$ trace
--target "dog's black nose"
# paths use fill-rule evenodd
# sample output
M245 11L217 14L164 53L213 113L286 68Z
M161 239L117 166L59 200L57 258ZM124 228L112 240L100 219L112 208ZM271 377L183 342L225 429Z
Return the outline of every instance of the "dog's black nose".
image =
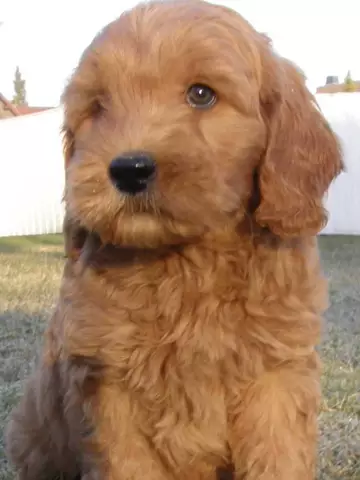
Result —
M135 195L145 190L155 174L156 168L155 162L152 156L146 152L127 152L113 159L109 167L109 174L112 181L118 190L122 192Z

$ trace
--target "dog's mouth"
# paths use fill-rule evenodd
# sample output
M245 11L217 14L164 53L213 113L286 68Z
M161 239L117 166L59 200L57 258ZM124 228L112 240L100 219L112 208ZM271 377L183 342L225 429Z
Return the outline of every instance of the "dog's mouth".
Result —
M121 208L124 214L128 216L139 214L143 214L156 215L160 213L157 204L156 193L152 190L147 189L135 195L128 194L124 195L124 200Z
M76 182L68 182L65 199L68 207L69 216L77 222L85 230L99 237L102 244L110 244L122 247L131 248L155 249L162 248L166 245L177 245L197 241L208 232L222 228L227 221L228 215L216 207L215 203L201 197L202 190L195 187L187 192L180 192L179 182L170 185L163 179L148 183L147 188L136 193L122 191L113 184L109 186L109 181L97 182L91 176L91 182L81 181L75 176Z

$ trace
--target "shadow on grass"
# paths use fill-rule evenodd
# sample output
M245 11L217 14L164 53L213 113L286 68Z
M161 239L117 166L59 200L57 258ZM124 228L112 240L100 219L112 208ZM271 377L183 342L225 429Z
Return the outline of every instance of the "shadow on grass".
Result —
M21 381L27 376L43 342L43 332L47 322L51 315L51 309L37 312L26 312L22 310L6 310L0 312L0 386L14 383Z
M33 312L28 312L21 309L11 309L9 310L0 310L0 480L12 480L15 478L14 473L7 461L5 455L4 435L10 413L19 400L28 377L33 369L40 353L43 340L42 336L46 323L51 315L51 311L46 309Z

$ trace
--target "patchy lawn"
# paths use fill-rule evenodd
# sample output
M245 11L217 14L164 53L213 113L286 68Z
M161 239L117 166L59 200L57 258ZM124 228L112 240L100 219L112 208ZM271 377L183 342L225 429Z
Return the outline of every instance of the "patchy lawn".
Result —
M321 237L320 242L324 268L329 278L332 304L326 315L326 326L321 350L324 362L323 383L324 401L320 417L321 433L318 480L360 480L360 237L340 237ZM4 239L0 240L0 429L4 426L8 414L19 394L23 378L30 372L38 346L41 341L41 333L56 299L63 262L62 236L41 236ZM3 447L0 443L0 480L11 480L13 476L5 460Z

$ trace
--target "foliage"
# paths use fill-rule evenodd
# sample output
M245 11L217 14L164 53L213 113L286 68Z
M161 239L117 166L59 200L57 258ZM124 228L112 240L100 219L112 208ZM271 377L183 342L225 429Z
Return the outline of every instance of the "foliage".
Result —
M349 70L344 80L345 90L347 92L353 92L356 90L356 86L355 83L352 78L351 73Z
M17 65L15 72L15 76L14 81L13 81L15 94L12 100L12 103L16 105L27 105L26 92L26 83L24 79L23 79L19 68Z

